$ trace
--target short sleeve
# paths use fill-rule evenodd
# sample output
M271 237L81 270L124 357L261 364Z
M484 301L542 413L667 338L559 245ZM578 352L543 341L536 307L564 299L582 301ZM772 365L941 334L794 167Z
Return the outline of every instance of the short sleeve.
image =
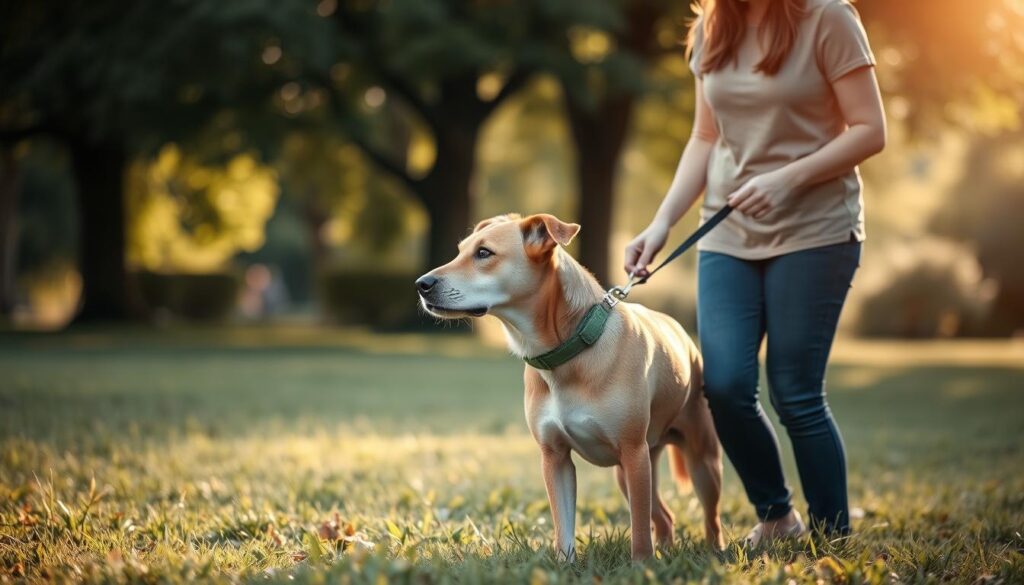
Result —
M856 9L846 0L836 0L823 8L817 32L816 47L818 63L826 79L831 83L858 68L866 66L874 66L876 62L869 45L866 32L863 27Z
M693 23L694 29L694 41L690 51L689 66L694 76L698 78L702 77L700 70L700 66L702 57L704 38L703 24L702 19L698 17L697 21Z

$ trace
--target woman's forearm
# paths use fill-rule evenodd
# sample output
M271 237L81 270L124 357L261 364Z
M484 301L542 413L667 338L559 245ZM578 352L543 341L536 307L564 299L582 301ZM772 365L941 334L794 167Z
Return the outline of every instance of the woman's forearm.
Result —
M882 150L885 144L885 131L872 125L860 124L850 127L819 150L784 167L784 171L793 187L808 187L844 175L863 161Z
M782 168L787 180L796 188L811 186L843 175L871 156L881 151L885 145L887 132L883 106L873 68L862 67L833 82L833 88L839 108L848 126L846 130L819 150Z
M654 218L653 223L661 223L668 227L673 226L690 208L699 197L705 188L707 176L707 167L713 143L703 136L694 134L689 140L680 159L671 185Z

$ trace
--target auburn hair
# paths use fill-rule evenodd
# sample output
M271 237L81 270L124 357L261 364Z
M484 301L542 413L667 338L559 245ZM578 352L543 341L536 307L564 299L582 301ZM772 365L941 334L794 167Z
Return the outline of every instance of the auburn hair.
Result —
M693 51L698 27L702 27L703 41L699 71L703 74L717 70L730 63L735 63L738 49L746 32L748 3L741 0L697 0L691 8L700 16L691 23L687 41L687 60ZM806 0L771 0L759 28L759 37L766 49L766 53L753 70L772 76L778 72L791 51L796 39L801 19L804 15Z

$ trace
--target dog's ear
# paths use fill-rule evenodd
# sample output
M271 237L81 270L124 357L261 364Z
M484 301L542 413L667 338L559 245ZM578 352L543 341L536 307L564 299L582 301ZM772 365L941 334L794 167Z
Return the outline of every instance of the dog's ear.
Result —
M556 245L567 246L579 232L581 225L563 222L551 214L535 214L524 219L519 223L523 236L524 244L530 256L537 256L549 254Z

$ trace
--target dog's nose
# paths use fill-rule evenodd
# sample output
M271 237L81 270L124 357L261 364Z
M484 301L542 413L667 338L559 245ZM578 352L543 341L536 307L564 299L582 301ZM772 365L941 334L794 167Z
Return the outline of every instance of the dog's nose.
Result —
M428 293L434 287L438 280L436 277L429 275L425 275L416 280L416 285L420 293Z

